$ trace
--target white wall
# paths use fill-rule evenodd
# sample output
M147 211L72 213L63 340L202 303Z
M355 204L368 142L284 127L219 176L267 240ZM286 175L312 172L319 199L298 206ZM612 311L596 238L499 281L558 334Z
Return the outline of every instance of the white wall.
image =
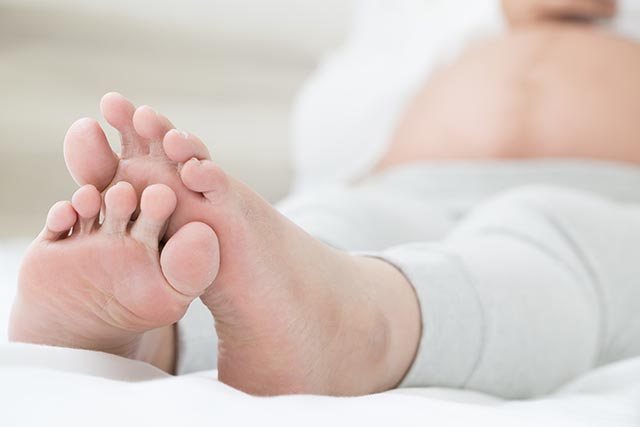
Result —
M349 19L351 2L344 0L134 0L91 1L87 0L0 0L0 236L33 234L39 229L50 204L69 197L76 186L67 175L62 158L62 139L69 124L81 116L99 117L98 100L105 91L119 90L138 103L150 104L169 115L178 127L195 132L205 140L223 167L274 202L285 193L291 177L288 153L290 107L297 91L321 56L341 41ZM107 132L117 148L117 138L111 130Z
M161 26L169 31L175 31L190 35L233 44L259 46L283 49L292 53L314 58L337 44L341 39L350 19L355 0L154 0L0 0L0 5L63 10L68 13L84 13L91 12L107 16L120 16L147 24Z

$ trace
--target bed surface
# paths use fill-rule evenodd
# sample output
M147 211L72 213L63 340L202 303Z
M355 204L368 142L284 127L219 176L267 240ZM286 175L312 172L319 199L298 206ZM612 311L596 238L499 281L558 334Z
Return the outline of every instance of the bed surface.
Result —
M480 394L447 390L425 389L400 390L361 398L334 398L303 396L268 398L251 397L231 389L215 380L215 372L178 377L170 377L148 365L100 353L14 344L0 346L0 397L4 407L0 415L0 425L56 425L63 422L67 425L177 425L266 425L290 426L309 425L347 425L512 426L638 426L640 402L640 360L629 361L592 373L547 399L527 402L503 402Z
M492 397L476 393L437 389L406 389L360 398L334 398L303 396L271 398L255 398L236 391L218 382L214 371L179 377L171 377L146 364L95 352L6 343L6 324L16 279L17 264L26 246L25 241L0 242L0 368L0 426L82 425L108 426L121 425L211 425L336 425L523 426L640 426L640 357L595 371L575 381L548 398L525 402L505 402Z

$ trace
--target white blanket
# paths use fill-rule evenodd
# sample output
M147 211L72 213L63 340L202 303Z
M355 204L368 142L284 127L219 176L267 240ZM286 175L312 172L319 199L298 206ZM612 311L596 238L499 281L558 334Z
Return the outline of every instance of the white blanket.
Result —
M406 390L353 399L304 396L271 398L254 398L233 390L216 381L214 372L171 378L148 365L100 353L14 344L0 346L0 400L3 408L0 414L0 426L90 425L94 426L137 425L251 425L260 424L285 426L314 425L396 425L465 426L472 425L515 426L541 425L574 426L640 426L640 359L619 364L590 374L548 399L528 402L501 402L493 398L472 393L446 390Z
M6 344L6 322L16 279L16 267L24 244L0 244L0 376L0 426L26 426L79 425L104 426L133 425L215 426L232 425L324 426L331 425L510 426L593 426L636 427L640 425L640 359L629 360L588 374L545 399L525 402L504 402L489 396L452 390L424 389L398 390L378 395L352 399L303 396L271 398L254 398L234 390L216 381L214 372L178 377L171 377L148 365L101 353L17 344Z

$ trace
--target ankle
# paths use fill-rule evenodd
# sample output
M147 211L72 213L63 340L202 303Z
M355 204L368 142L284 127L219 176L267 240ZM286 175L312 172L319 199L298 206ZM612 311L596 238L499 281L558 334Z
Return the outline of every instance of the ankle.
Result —
M421 330L421 317L419 304L414 289L405 276L394 266L383 260L375 258L362 258L362 265L367 269L370 279L366 295L375 314L372 318L374 322L370 331L370 341L372 345L372 353L378 356L371 359L372 379L372 392L382 392L397 387L409 370L415 358L420 340Z
M342 299L345 305L341 310L344 314L343 327L338 341L342 343L335 354L334 364L344 369L331 369L333 378L329 394L344 395L361 395L382 392L396 387L407 373L415 357L420 337L421 321L418 302L412 287L402 273L390 264L382 260L368 257L351 257L355 268L352 282L356 284Z

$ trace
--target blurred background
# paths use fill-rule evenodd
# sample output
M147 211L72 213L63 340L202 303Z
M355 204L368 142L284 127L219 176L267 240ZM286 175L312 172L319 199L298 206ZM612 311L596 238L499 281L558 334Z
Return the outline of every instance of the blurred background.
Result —
M78 118L88 116L100 119L115 150L119 147L118 139L99 115L98 101L107 91L119 91L139 105L149 104L170 117L176 126L199 135L208 145L216 160L229 172L254 188L272 202L286 194L291 178L289 151L289 114L298 89L324 55L340 44L350 21L354 0L136 0L0 0L0 238L34 235L40 230L49 207L57 200L68 199L76 187L65 169L62 148L63 137L69 125Z

